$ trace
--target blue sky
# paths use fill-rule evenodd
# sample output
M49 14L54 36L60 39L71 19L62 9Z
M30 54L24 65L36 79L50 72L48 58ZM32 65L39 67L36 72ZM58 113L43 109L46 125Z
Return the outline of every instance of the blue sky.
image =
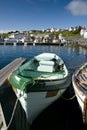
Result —
M54 27L55 28L59 28L63 29L68 28L74 26L87 26L87 0L0 0L0 32L12 30L34 30L32 29L40 30Z

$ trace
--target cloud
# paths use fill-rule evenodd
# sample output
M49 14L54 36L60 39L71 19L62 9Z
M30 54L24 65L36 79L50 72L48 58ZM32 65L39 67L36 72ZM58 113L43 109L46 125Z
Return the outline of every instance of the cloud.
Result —
M70 11L73 15L77 16L80 15L80 16L83 15L87 15L87 1L85 0L74 0L70 2L66 7L66 9Z

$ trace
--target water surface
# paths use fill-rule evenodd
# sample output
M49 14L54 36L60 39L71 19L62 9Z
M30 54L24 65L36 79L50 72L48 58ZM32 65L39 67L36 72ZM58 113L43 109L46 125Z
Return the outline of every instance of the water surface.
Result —
M73 69L74 68L79 66L85 62L87 61L87 58L86 54L87 50L80 48L82 47L78 47L74 48L76 47L62 46L42 46L44 45L40 46L31 46L33 45L27 46L21 46L5 45L1 45L0 48L0 69L7 65L8 64L13 60L16 58L21 57L25 57L29 59L30 59L34 56L44 52L50 52L58 54L65 62L68 67Z
M84 49L80 47L62 46L41 46L31 46L33 45L25 46L21 46L5 45L1 45L0 48L0 69L1 69L12 61L16 58L23 57L30 59L39 54L45 52L50 52L55 53L61 57L64 61L68 68L70 73L71 73L71 76L75 70L76 69L81 65L86 62L87 62L87 50ZM77 130L75 129L83 130L84 128L82 122L82 117L81 113L76 97L74 99L70 100L65 100L62 98L59 99L54 103L50 106L44 111L38 117L33 123L31 128L32 128L31 130L71 130ZM8 121L9 122L11 116L12 110L12 103L14 99L14 95L11 90L10 90L6 88L3 94L3 91L0 91L0 103L1 101ZM72 83L69 88L63 96L64 96L69 99L71 97L74 95L74 91L72 85ZM11 125L9 130L16 130L15 126L15 122L13 122L13 125ZM5 84L1 87L4 87L8 84ZM9 111L8 109L9 107Z

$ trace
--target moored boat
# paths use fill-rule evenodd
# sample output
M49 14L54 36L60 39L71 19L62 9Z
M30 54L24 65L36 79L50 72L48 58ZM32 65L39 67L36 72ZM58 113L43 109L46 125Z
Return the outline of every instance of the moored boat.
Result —
M75 71L72 77L72 82L73 86L77 99L78 102L82 112L83 123L86 124L87 124L87 62L85 63Z
M8 81L12 87L22 106L26 114L28 120L30 124L31 124L38 115L46 108L56 100L61 97L61 96L69 86L71 82L70 75L64 62L59 56L53 53L43 53L41 54L36 56L19 67L8 77Z

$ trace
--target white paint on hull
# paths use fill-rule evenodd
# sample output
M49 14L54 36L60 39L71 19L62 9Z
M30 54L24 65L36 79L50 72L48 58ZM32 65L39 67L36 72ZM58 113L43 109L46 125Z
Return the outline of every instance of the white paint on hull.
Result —
M83 92L79 89L78 88L75 83L74 81L73 84L73 85L77 99L78 102L82 112L84 111L84 104L85 96Z
M67 89L62 89L60 90L59 90L56 96L48 97L46 97L47 92L29 92L28 94L24 93L22 97L19 98L19 100L23 108L26 113L27 118L30 124L32 124L32 123L39 114L51 104L59 98L60 98L60 97L64 91ZM18 98L20 93L20 92L21 91L17 89L17 93L16 94Z
M62 84L67 80L65 79L62 80L50 81L51 82L47 81L45 82L46 86L48 86L55 85L53 86L57 85L61 85Z
M73 75L72 78L72 82L74 89L77 99L79 105L82 112L83 122L83 123L87 124L87 97L86 90L87 84L86 83L86 79L87 75L86 77L87 72L87 68L85 67L87 67L87 63L86 63L80 67Z

